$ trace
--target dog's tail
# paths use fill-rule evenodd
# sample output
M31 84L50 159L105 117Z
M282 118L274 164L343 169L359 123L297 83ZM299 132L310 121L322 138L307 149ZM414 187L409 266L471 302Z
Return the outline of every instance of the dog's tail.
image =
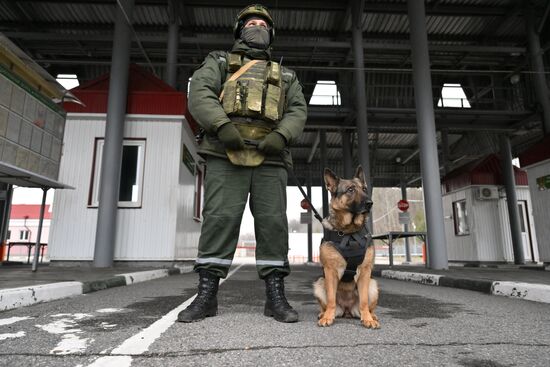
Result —
M375 309L378 301L379 291L378 285L376 280L371 278L370 281L368 294L369 308L371 311Z

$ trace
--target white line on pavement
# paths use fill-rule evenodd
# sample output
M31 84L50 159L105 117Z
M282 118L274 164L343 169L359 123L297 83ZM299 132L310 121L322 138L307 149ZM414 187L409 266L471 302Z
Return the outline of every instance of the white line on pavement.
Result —
M195 298L197 293L190 298L139 333L127 339L117 347L111 351L111 356L101 357L87 367L109 367L130 366L132 360L129 355L140 355L147 351L150 346L177 320L178 313L187 307ZM244 265L241 264L231 271L225 279L221 279L220 285Z
M5 319L0 319L0 326L4 325L8 325L24 320L30 319L33 317L29 317L25 316L27 317L13 317Z

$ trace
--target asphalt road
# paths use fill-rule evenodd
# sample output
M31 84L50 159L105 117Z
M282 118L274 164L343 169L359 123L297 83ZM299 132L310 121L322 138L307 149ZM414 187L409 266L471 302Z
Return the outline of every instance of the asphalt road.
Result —
M435 287L378 278L381 291L378 313L381 322L381 330L369 330L361 326L359 320L338 319L332 327L321 328L316 325L318 308L311 292L311 283L321 273L318 268L301 266L293 268L293 272L286 282L287 298L300 314L300 323L283 324L263 316L264 284L258 279L254 266L245 266L233 273L219 288L219 316L190 324L173 323L175 316L183 303L195 294L197 279L195 274L178 275L129 286L109 289L85 295L0 313L0 366L225 366L464 366L468 367L533 366L550 366L550 308L547 304L511 299L451 288Z

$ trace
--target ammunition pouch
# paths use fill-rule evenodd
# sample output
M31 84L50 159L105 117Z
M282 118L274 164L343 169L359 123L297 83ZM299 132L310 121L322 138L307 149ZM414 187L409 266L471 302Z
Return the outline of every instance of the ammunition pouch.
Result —
M272 129L266 122L259 120L255 120L248 118L232 118L232 122L241 135L243 139L257 142L263 140L267 134L271 133ZM265 159L265 155L257 149L257 146L247 144L243 150L226 150L227 155L232 164L242 166L254 167L262 164Z

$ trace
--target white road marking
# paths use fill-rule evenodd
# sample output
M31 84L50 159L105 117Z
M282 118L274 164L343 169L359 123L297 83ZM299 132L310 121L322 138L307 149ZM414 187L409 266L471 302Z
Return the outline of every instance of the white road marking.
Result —
M17 338L25 336L27 334L23 331L20 331L16 333L12 333L0 334L0 341L3 340L11 338Z
M101 322L100 327L107 330L108 329L109 329L113 328L117 326L117 324L109 324L106 322Z
M130 367L132 362L132 356L106 356L98 359L87 367Z
M112 356L100 357L87 367L127 367L131 365L132 359L131 355L140 355L147 351L150 346L171 326L176 322L178 313L186 308L196 298L197 293L190 298L139 333L127 339L120 345L111 351ZM245 264L240 264L228 274L226 278L220 280L220 285L242 267Z
M59 314L51 315L51 317L62 317L67 316L77 320L83 319L88 317L92 317L94 315L83 313L76 313L72 314L68 313L63 313Z
M123 308L106 308L102 309L96 310L96 312L101 313L113 313L125 311L125 309Z
M28 319L32 319L32 317L10 317L12 318L0 319L0 326L7 325L9 325L17 322L20 321Z
M50 354L60 355L64 355L84 352L89 344L94 341L94 339L86 338L81 338L76 334L64 334L62 339L54 349L50 351Z
M61 340L54 349L49 352L50 354L63 355L81 353L85 351L88 345L95 340L91 338L81 338L79 334L84 333L80 328L79 330L77 321L85 318L92 317L92 315L83 313L67 314L61 314L51 315L52 318L61 318L46 325L34 325L37 327L51 334L61 334L62 339Z

